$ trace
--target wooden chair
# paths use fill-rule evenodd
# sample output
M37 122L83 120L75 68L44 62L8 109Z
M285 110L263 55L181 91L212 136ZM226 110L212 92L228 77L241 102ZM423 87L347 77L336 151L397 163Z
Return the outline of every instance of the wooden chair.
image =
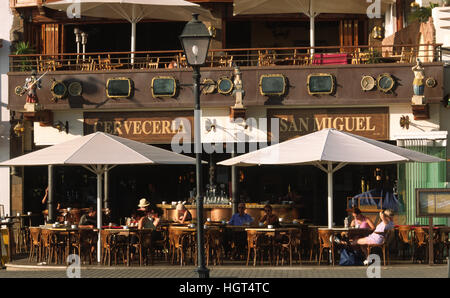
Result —
M248 246L247 259L246 265L247 267L250 259L251 250L252 252L253 250L253 266L256 266L256 262L257 254L258 250L257 249L258 236L257 231L254 231L251 230L247 231L247 243L248 241L247 248Z
M417 252L424 250L425 251L424 258L424 262L428 254L427 246L428 244L429 236L427 232L422 228L417 226L414 230L414 234L413 253L413 261L414 263L418 259Z
M334 235L332 230L328 229L323 229L325 230L318 230L319 250L319 265L320 265L322 258L323 251L326 250L330 251L331 249L331 260L333 267L334 265Z
M153 235L154 231L153 229L142 229L144 230L140 230L140 248L141 252L140 265L144 264L144 259L147 266L150 260L151 265L155 264L154 263L153 257L154 249L154 243L152 235Z
M141 64L139 68L142 69L158 69L159 67L160 58L158 57L155 59L149 57L149 55L147 55L143 62Z
M267 51L266 49L265 52L263 52L259 50L258 53L258 66L269 66L274 65L276 58L276 54L274 53L269 53L268 49Z
M294 51L292 59L292 65L309 65L311 61L310 54L310 50L308 49L306 53L299 53L297 49L294 49Z
M414 62L413 59L413 48L411 47L402 47L401 53L401 57L399 63L410 63Z
M310 259L308 260L312 261L313 253L315 253L315 259L317 262L317 256L318 258L317 251L320 246L319 247L318 229L316 228L308 228L308 233L304 235L307 237L303 237L308 241L308 245L310 252Z
M293 254L297 254L298 258L297 262L301 264L302 264L302 256L301 258L302 253L303 233L303 229L298 229L298 230L293 232L292 237Z
M88 255L89 264L92 264L94 259L94 254L96 246L97 241L98 233L97 233L90 229L81 229L76 233L74 234L71 243L71 249L74 249L76 253L80 256L82 262L84 263L87 260L83 257Z
M284 261L292 266L293 255L293 251L296 243L300 238L300 231L290 231L286 232L280 232L279 237L275 239L276 255L276 265L278 266L280 257L281 259L281 265L284 265ZM301 257L299 252L297 251L299 256L300 261L301 263Z
M108 261L108 264L110 267L111 263L111 252L113 251L112 247L112 243L111 236L112 234L107 231L103 230L102 229L100 235L101 239L102 249L101 258L102 264L106 265L106 261Z
M51 71L55 71L56 69L56 62L54 59L50 59L44 60L41 55L37 59L36 57L37 67L37 71L40 72L44 72L48 70Z
M223 232L219 229L211 228L205 229L205 240L206 260L206 264L208 267L210 257L213 261L214 266L218 264L223 264Z
M77 65L81 65L79 67L81 71L90 71L97 70L98 68L98 66L94 58L90 57L88 57L87 61L83 61L79 62L77 56Z
M101 70L111 70L112 68L111 63L111 59L109 53L107 58L101 58L100 54L99 56L98 54L98 69Z
M411 236L411 233L410 226L399 226L398 229L399 245L400 243L402 247L403 245L403 258L405 258L406 252L407 249L410 248L412 249L413 244L413 240ZM413 262L413 253L411 253L411 259Z
M30 247L29 262L31 262L35 255L37 263L38 262L40 262L41 250L41 238L40 240L41 229L38 227L29 227L30 235Z
M51 258L54 254L54 250L55 248L53 244L53 233L49 230L45 229L41 229L41 253L40 260L45 262L50 263L51 259Z
M259 254L262 266L264 262L264 257L267 253L269 263L272 264L272 259L273 257L272 252L273 250L272 239L263 234L259 233L256 231L249 230L247 233L247 261L246 265L248 266L249 261L251 252L253 251L253 266L256 266L257 257Z
M233 65L233 56L224 56L226 57L221 57L219 60L219 67L232 67Z
M172 255L171 263L174 264L174 259L176 254L176 260L179 260L181 266L185 265L185 255L186 235L184 234L182 230L174 229L173 228L169 228L169 239L171 250L171 257Z
M394 237L394 233L392 229L386 231L385 230L384 235L383 242L379 244L371 244L361 245L362 249L366 248L366 255L369 256L373 248L380 247L383 255L383 263L385 267L386 265L386 253L388 262L387 262L389 265L389 245L392 241Z

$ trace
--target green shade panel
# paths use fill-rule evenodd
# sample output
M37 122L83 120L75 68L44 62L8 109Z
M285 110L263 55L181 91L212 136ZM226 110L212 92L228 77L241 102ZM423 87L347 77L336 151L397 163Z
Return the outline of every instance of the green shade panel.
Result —
M406 224L411 225L415 224L428 225L428 218L417 217L416 208L416 201L415 197L416 193L416 188L445 188L446 176L446 161L436 163L421 163L417 162L411 163L399 164L398 169L398 189L399 199L404 204L405 208L401 213L401 214L406 216ZM446 160L446 147L434 147L422 145L424 141L420 140L409 140L404 143L406 144L405 148L438 157ZM447 218L440 218L433 218L433 225L447 225Z

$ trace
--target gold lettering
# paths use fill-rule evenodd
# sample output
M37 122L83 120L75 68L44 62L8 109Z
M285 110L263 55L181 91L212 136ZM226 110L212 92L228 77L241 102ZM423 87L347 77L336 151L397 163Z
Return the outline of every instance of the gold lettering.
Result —
M160 127L161 129L161 121L152 121L153 125L153 134L161 134Z
M134 125L133 134L141 134L142 132L141 127L142 123L139 121L132 121Z
M341 117L336 117L333 121L333 128L337 129L342 131L344 127L343 122L345 120ZM340 121L340 124L337 124L338 121Z
M122 133L121 129L122 123L119 121L115 121L114 124L114 134L117 133L120 135L122 135Z
M124 121L125 130L127 135L130 133L131 125L132 127L132 122L130 121Z
M287 119L281 118L280 119L280 132L286 132L287 130Z
M365 118L363 117L355 117L356 119L356 131L364 131L365 129L364 122Z
M113 125L112 121L104 121L104 132L107 133L111 133L112 131L112 127Z
M142 129L143 133L147 135L151 133L150 129L151 127L151 121L145 120L147 121L144 121L142 125ZM146 124L150 125L149 126L149 130L146 130Z
M367 117L366 118L366 130L369 131L375 131L376 129L376 128L374 125L371 129L370 124L370 122L372 118L371 116Z
M162 123L162 134L171 134L170 126L170 122L166 120L165 119Z
M327 120L327 124L326 128L331 128L332 117L328 117L326 118Z
M313 119L315 120L314 125L314 130L321 130L325 128L326 128L325 125L326 118L324 118L320 119L320 123L319 124L319 119L317 118Z
M349 132L354 130L355 128L354 120L356 120L352 117L344 117L345 121L345 131L349 131ZM350 129L349 120L352 120L351 123L352 123L352 127Z
M309 117L307 117L306 120L303 118L299 118L300 130L301 132L302 130L302 126L304 131L309 131Z
M295 117L292 121L291 123L290 121L289 131L298 131L298 128L296 124Z
M101 126L101 122L98 122L98 121L94 123L94 131L95 133L98 129L98 128L99 123Z

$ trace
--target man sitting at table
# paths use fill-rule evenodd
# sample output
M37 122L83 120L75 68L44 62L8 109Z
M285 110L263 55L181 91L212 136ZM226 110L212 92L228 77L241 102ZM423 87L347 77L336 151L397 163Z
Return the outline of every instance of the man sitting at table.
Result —
M84 225L89 225L96 226L97 222L96 217L96 210L94 210L91 206L88 213L81 216L79 223L79 225L83 226Z
M246 210L245 203L239 203L238 206L238 212L234 214L228 223L229 225L240 226L241 226L252 223L253 222L253 218L244 211Z

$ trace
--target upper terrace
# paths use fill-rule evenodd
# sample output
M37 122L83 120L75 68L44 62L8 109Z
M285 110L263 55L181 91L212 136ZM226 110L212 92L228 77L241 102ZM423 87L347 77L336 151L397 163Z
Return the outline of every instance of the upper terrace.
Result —
M227 49L210 49L205 67L231 67L235 65L242 67L248 66L259 67L293 65L291 66L315 67L335 65L358 64L401 63L415 63L417 58L422 62L442 62L442 50L440 44L400 44L398 45L381 45L376 47L362 46L337 46L315 47L251 48ZM168 68L183 68L188 66L181 50L166 51L114 52L76 53L10 55L10 72L24 72L34 69L40 72L50 71L55 72L63 71L88 72L99 70L108 70L115 71Z

